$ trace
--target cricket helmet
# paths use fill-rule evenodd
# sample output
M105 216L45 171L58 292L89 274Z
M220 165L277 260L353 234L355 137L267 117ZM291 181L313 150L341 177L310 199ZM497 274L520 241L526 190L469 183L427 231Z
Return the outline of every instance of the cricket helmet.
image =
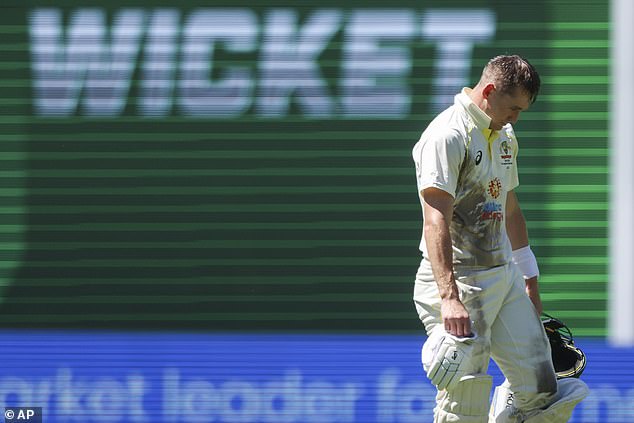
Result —
M552 360L555 370L558 379L567 378L579 378L586 366L586 357L582 350L575 346L571 331L562 321L544 313L545 318L541 319L550 343L552 356Z

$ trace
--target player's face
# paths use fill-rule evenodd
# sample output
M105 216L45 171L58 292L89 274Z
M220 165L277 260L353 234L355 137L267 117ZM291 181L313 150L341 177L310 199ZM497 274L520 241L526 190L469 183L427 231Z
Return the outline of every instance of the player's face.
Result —
M508 123L515 124L519 118L521 112L527 110L531 104L531 98L526 92L520 89L504 93L493 88L488 94L487 100L487 104L485 112L491 119L490 129L499 130Z

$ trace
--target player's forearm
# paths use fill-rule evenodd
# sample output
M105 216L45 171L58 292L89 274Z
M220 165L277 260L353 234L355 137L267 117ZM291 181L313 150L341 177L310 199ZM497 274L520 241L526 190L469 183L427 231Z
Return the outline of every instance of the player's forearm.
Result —
M506 223L507 234L513 250L519 249L528 245L529 241L526 223L521 211L517 211L508 215Z
M441 299L455 299L459 298L458 291L453 272L453 255L452 246L448 223L442 218L438 218L432 222L425 224L425 239L434 277L437 283Z
M526 222L514 192L512 190L508 195L506 206L506 227L507 235L510 241L513 251L528 245L529 241Z
M453 213L453 196L443 191L431 188L422 192L424 201L424 231L428 257L431 263L434 276L438 286L440 296L443 300L452 299L459 299L458 291L453 272L453 255L452 242L450 234L450 226Z

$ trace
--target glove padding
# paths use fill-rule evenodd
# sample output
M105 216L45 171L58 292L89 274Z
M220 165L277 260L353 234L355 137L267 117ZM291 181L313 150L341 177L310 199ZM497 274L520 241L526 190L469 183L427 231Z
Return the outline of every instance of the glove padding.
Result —
M440 390L451 390L455 387L462 377L468 375L473 371L471 358L474 347L475 335L468 337L457 337L450 334L441 328L436 328L432 333L424 344L422 350L421 356L424 369L431 382Z

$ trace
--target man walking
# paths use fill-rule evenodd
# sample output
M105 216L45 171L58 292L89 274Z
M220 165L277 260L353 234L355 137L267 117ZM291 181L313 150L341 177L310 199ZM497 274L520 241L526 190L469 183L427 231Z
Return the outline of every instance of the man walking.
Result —
M587 395L587 386L577 378L557 381L551 360L550 347L539 316L542 308L538 287L539 269L529 244L525 221L514 190L519 184L517 166L518 144L512 126L537 98L541 80L534 67L521 56L495 56L485 67L479 81L473 89L465 88L456 97L453 105L441 113L430 123L413 150L418 190L424 217L423 234L420 247L424 255L416 277L414 303L428 335L422 354L423 364L429 378L438 388L435 422L516 422L567 422L576 404ZM494 359L506 377L504 385L496 389L496 397L505 396L505 401L495 401L487 417L492 379L487 373L490 356Z

